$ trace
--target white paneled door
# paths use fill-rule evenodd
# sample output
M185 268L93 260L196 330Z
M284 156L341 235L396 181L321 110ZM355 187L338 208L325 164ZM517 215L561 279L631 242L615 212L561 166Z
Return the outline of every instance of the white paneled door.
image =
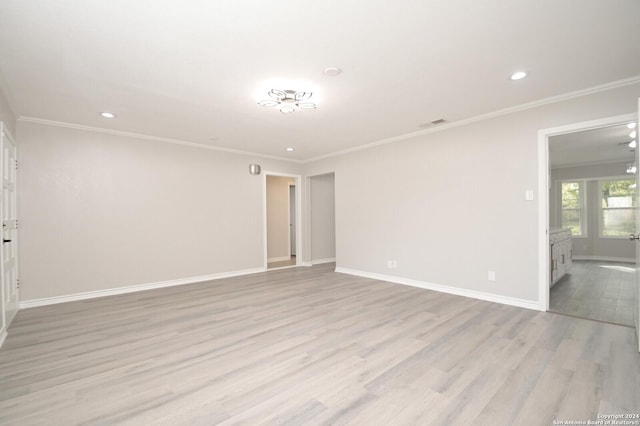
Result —
M3 323L5 331L18 310L17 238L17 199L16 195L17 165L17 152L15 143L2 124L0 141L1 153L1 165L2 183L1 212L3 241L0 253L1 262L0 263L2 283L3 317Z

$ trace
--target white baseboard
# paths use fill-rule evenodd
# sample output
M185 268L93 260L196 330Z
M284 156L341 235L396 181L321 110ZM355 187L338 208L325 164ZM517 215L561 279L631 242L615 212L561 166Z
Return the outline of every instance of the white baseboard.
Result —
M336 258L334 257L330 258L328 258L312 260L310 264L315 265L327 263L331 263L336 261Z
M635 258L624 258L616 257L596 256L576 255L572 255L572 259L577 260L586 260L603 261L618 262L635 263Z
M1 348L3 344L7 337L7 332L3 330L0 334L0 348Z
M255 268L208 275L171 280L160 282L143 284L109 289L78 293L67 295L45 298L21 301L19 305L19 309L24 309L55 304L89 299L123 294L161 288L182 285L191 284L225 278L247 275L265 271L265 268Z
M289 256L281 256L283 257L268 258L267 261L268 263L275 262L285 261L290 260L291 257Z
M544 309L538 301L533 301L492 294L438 284L420 281L399 277L392 276L349 269L348 268L336 267L335 272L364 277L374 279L436 291L461 296L487 301L513 306L540 311L544 311Z

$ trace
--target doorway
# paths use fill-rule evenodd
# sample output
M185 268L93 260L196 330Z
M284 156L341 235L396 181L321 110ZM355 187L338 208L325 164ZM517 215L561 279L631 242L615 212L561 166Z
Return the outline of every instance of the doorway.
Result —
M264 261L265 269L271 270L276 269L294 267L300 264L298 253L301 246L300 193L300 176L269 172L265 172L264 185L264 247L265 257Z
M545 310L578 317L634 327L635 255L636 246L627 236L635 231L636 178L631 169L636 156L627 125L636 121L635 113L541 131L540 136L542 163L540 192L541 196L542 238L540 243L541 281L540 294ZM571 236L566 232L571 228Z

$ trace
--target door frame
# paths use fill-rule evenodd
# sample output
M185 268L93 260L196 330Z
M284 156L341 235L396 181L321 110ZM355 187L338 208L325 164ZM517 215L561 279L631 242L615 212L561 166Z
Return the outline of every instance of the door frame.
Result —
M294 246L291 243L292 239L291 230L292 232L291 221L291 192L292 186L294 191L293 195L294 201L297 204L296 187L295 183L289 183L288 185L289 189L288 194L288 199L289 205L288 207L290 222L289 230L288 247L289 256L297 256L297 212L298 212L297 205L294 208L294 213L293 222L295 223L296 227L294 230L295 232L295 237ZM293 252L293 248L295 247L296 255Z
M549 311L549 286L550 276L549 272L550 256L548 233L549 229L549 192L550 186L549 149L549 137L600 128L637 120L637 113L626 114L570 124L551 128L538 130L538 215L539 221L538 226L539 266L538 270L539 278L538 302L540 311Z
M267 234L267 176L272 176L294 178L295 180L295 198L296 236L296 252L298 252L303 245L302 224L302 208L301 197L302 175L284 173L268 171L264 171L263 174L263 267L265 271L268 269L268 256L267 249L268 245ZM296 266L301 266L303 256L296 254ZM288 241L290 241L290 237L288 235Z

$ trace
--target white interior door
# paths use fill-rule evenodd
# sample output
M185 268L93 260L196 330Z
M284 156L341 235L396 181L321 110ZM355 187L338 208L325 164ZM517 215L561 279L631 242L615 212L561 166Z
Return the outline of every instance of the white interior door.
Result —
M18 309L18 286L17 263L17 208L16 204L17 154L15 142L2 126L1 146L2 202L1 212L3 241L1 250L0 274L2 279L4 322L5 327L9 326Z

